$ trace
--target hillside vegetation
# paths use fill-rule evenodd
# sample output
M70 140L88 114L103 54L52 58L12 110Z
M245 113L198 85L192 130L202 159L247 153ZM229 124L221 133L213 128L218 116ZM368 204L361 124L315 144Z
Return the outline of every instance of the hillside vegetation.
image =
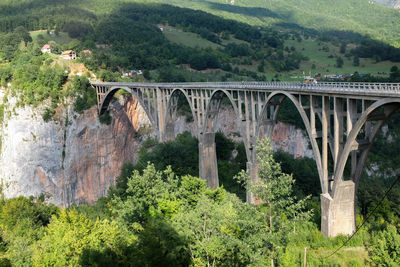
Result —
M106 198L102 198L93 206L75 206L65 209L46 204L45 197L31 198L0 199L0 262L1 266L199 266L211 265L218 266L249 266L270 266L271 259L276 266L300 266L303 262L304 248L307 247L307 265L312 266L396 266L398 259L400 236L396 230L399 223L394 200L388 200L356 236L339 251L333 254L348 237L325 238L314 221L319 219L317 196L311 200L303 196L316 188L305 188L307 178L313 177L318 187L318 182L311 169L313 162L295 159L286 154L274 155L278 160L285 163L282 169L294 169L300 176L294 176L283 173L280 166L272 156L270 148L263 144L256 149L265 151L263 167L260 172L261 187L255 188L265 204L255 206L244 202L221 187L217 189L207 188L205 181L185 173L194 172L198 162L172 151L195 153L198 141L186 133L171 142L159 144L149 141L142 151L138 165L125 164L115 186L111 188ZM360 194L364 200L371 201L375 196L367 195L368 189L360 188ZM235 161L221 160L235 169L235 164L245 159ZM233 142L220 135L219 143ZM220 153L233 148L217 148ZM142 165L143 159L155 163ZM280 185L269 188L267 183ZM400 194L398 186L393 194ZM315 213L312 220L312 208ZM361 214L357 220L362 220Z
M318 73L322 75L336 73L342 74L358 72L387 77L393 62L400 62L400 50L390 45L396 43L398 27L390 26L398 21L398 11L377 5L371 5L362 1L340 1L333 7L328 3L313 1L251 1L237 0L234 5L224 1L191 1L189 9L185 1L175 0L166 5L159 1L102 1L98 0L70 1L25 1L18 3L6 1L1 2L0 32L0 60L4 64L13 60L14 54L21 52L20 43L23 39L26 45L31 39L22 35L24 31L31 31L32 41L40 46L48 42L57 54L64 49L73 49L78 52L89 48L94 54L80 60L99 77L109 81L119 80L122 72L134 69L144 70L144 79L156 81L174 81L281 80L302 80L304 75Z
M230 1L222 0L210 0L206 1L194 0L190 4L191 8L204 10L213 14L219 15L225 18L232 19L258 26L280 26L287 28L296 25L300 28L315 30L319 32L334 31L348 31L357 34L368 34L374 39L380 40L399 47L400 45L400 29L398 26L400 22L400 11L395 9L375 4L365 0L338 0L334 2L326 0L288 0L284 1L270 0L236 0L234 5L230 5ZM183 7L187 7L187 2L183 0L172 0L167 3ZM157 1L163 4L164 1Z

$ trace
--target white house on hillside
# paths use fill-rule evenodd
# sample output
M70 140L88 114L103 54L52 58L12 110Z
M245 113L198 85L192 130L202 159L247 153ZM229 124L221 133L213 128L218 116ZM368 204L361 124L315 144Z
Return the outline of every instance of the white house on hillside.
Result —
M61 58L66 59L76 59L76 53L72 50L68 50L63 52L62 53Z
M51 53L51 48L49 44L46 44L42 47L41 52L44 53Z

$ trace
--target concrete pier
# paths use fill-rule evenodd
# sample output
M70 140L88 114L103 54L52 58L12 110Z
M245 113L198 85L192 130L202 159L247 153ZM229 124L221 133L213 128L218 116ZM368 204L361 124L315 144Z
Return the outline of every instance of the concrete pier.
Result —
M348 235L353 234L356 229L355 212L355 183L352 181L343 181L337 186L335 195L333 199L330 194L321 194L321 229L322 233L329 237L333 237L341 234Z
M218 171L217 158L216 154L215 133L205 133L200 136L199 145L199 176L207 181L207 185L212 188L216 188L219 186Z

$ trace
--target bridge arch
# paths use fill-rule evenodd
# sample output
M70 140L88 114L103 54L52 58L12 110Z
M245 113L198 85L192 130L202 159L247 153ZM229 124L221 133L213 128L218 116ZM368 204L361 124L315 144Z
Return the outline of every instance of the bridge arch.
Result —
M213 92L207 105L206 114L204 118L204 123L202 133L215 133L216 121L219 111L223 97L226 96L229 100L234 112L236 120L236 124L239 129L240 135L245 139L245 130L241 124L241 120L239 110L239 108L234 100L232 95L229 91L222 89L218 89ZM246 155L249 160L250 158L250 152L249 142L245 142L248 140L244 140L244 143L246 151Z
M205 178L209 186L215 188L219 186L218 171L215 137L216 127L216 123L221 103L224 97L227 97L234 111L236 124L243 139L245 147L247 160L249 157L249 143L245 137L245 133L241 124L241 119L237 104L235 102L233 96L229 91L222 89L218 89L213 91L207 104L207 108L203 120L202 128L199 134L199 163L200 177Z
M311 126L310 121L304 108L294 95L287 92L282 91L278 91L270 94L267 99L259 117L257 129L257 136L260 138L266 137L271 138L274 126L276 123L278 112L279 114L280 107L285 99L289 99L294 105L299 113L306 128L306 131L310 141L312 148L315 161L317 166L320 182L322 192L326 191L327 185L327 181L324 181L323 176L323 171L320 150L317 143L312 130ZM272 102L277 99L275 98L279 98L277 102ZM267 129L264 127L267 126ZM275 106L275 108L271 107Z
M109 89L104 97L99 110L99 115L100 115L104 114L107 110L112 99L116 92L120 90L123 90L131 94L139 103L144 110L147 116L148 117L153 128L155 131L158 127L157 123L155 119L150 112L149 107L146 106L143 99L133 90L128 87L122 86L114 86Z
M210 99L207 105L205 120L203 127L203 132L211 131L215 131L215 124L213 123L218 114L221 102L224 96L226 96L229 100L234 110L236 116L239 116L238 108L231 94L227 90L223 89L218 89L214 91L213 91L211 95Z
M174 89L173 89L169 99L167 103L167 105L165 117L165 125L166 139L169 140L173 139L175 137L174 122L176 118L177 113L178 109L179 97L181 95L183 95L189 106L193 119L195 127L195 133L198 133L198 127L199 129L198 120L195 111L190 98L188 94L184 89L180 88L176 88Z
M345 167L351 151L354 151L353 147L357 140L358 135L366 124L370 117L373 113L381 108L385 109L382 119L378 121L368 137L369 144L361 153L360 157L357 163L357 166L353 181L357 187L366 160L371 147L381 129L390 118L396 111L400 109L400 99L394 99L386 98L377 101L367 108L362 114L355 124L347 138L346 143L342 152L337 166L334 172L334 185L331 193L332 197L334 197L340 185L344 182L343 175Z

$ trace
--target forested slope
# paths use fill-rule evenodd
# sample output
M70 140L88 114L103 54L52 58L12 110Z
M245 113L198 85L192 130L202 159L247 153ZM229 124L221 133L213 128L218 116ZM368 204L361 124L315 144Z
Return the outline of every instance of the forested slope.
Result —
M269 0L235 0L232 6L231 1L219 0L213 0L205 1L195 0L190 3L191 8L204 10L211 13L220 15L226 18L238 20L252 25L263 26L270 26L295 24L303 28L316 30L320 32L333 30L346 31L362 34L368 34L374 39L382 40L391 44L398 46L400 45L399 30L397 26L400 22L399 11L391 8L375 4L371 1L355 0L339 0L334 2L325 0L321 1L315 0L304 0L300 1L292 0L283 1ZM167 3L185 7L187 1L177 0L173 0ZM166 3L165 1L157 1L161 3Z

